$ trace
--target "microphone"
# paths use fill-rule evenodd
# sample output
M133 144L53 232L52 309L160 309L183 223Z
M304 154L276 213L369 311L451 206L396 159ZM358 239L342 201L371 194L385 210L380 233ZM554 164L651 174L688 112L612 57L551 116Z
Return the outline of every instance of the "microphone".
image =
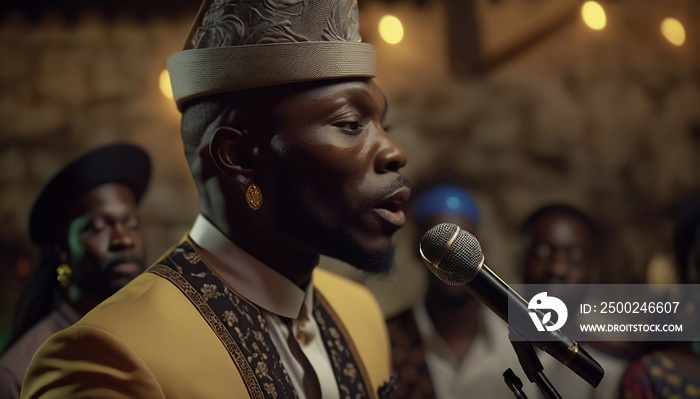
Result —
M509 302L511 312L516 311L510 317L519 320L530 320L528 303L484 264L484 256L478 240L470 233L451 223L443 223L435 226L424 234L419 247L420 254L429 270L446 284L455 286L464 285L469 292L482 303L486 305L508 324ZM530 342L562 363L591 385L597 387L604 375L604 369L576 342L570 340L558 331L545 332L549 335L548 340L535 340L533 331L525 329L518 323L510 323L509 328L521 338Z

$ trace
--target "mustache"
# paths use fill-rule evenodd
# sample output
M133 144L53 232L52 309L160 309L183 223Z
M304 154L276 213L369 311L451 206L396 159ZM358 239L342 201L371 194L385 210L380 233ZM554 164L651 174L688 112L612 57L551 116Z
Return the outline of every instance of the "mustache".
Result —
M410 188L410 181L406 177L402 176L398 176L391 184L384 188L376 190L368 196L367 205L370 208L372 208L379 203L383 201L388 197L398 190L404 187Z
M145 268L145 260L142 258L137 256L132 253L123 253L110 258L103 262L103 270L108 270L117 265L123 263L135 263L139 264L143 268Z

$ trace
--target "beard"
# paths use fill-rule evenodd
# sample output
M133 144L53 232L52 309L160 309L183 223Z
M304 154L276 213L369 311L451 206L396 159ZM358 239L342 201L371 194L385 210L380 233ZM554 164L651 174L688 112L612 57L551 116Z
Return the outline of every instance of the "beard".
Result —
M324 232L320 235L324 237L325 245L326 250L322 254L339 260L343 262L347 263L360 270L375 275L389 275L394 269L394 256L395 252L393 244L383 251L371 251L365 247L354 237L346 231L341 229L334 229L328 226L319 226L319 230Z
M81 266L84 269L80 272L73 275L76 284L83 293L102 300L112 295L122 288L141 273L124 275L111 273L110 269L117 264L125 262L131 262L139 264L142 270L146 269L144 259L130 254L119 254L108 259L100 261L89 261Z
M336 219L325 217L299 188L285 187L285 192L291 193L289 198L278 202L276 211L282 230L302 243L310 243L309 249L321 255L328 256L349 264L362 271L376 275L388 274L394 270L394 249L393 245L382 251L374 250L365 245L347 229L342 227L349 224L353 221L334 223L325 221ZM294 179L283 179L288 182Z
M463 286L454 286L446 284L437 277L433 273L429 273L428 278L428 291L427 295L431 301L443 308L456 309L460 308L466 304L473 302L475 299L473 295Z

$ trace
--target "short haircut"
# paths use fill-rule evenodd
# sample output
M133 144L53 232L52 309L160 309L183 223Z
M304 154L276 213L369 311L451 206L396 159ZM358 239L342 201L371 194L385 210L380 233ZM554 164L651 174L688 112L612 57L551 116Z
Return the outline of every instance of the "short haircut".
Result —
M589 230L594 238L595 239L600 232L599 226L589 217L582 211L569 205L559 203L554 203L542 207L538 209L525 219L521 226L521 232L525 234L529 233L535 223L543 217L552 214L563 214L571 216L583 222Z

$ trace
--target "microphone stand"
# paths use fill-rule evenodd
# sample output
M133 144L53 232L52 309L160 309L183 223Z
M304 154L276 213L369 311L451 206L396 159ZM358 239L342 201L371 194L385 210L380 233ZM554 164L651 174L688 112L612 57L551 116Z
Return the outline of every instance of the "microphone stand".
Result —
M513 340L513 335L518 335L513 329L509 328L510 333L511 343L515 351L521 365L529 381L535 382L547 399L562 399L557 391L544 374L544 369L535 351L533 346L530 342L522 340ZM519 394L524 395L519 389L520 393L512 388L518 385L513 386L509 385L516 395L516 398L520 398Z
M528 399L524 392L522 390L523 385L522 382L512 370L512 369L508 368L503 374L504 379L509 388L515 395L516 399Z

